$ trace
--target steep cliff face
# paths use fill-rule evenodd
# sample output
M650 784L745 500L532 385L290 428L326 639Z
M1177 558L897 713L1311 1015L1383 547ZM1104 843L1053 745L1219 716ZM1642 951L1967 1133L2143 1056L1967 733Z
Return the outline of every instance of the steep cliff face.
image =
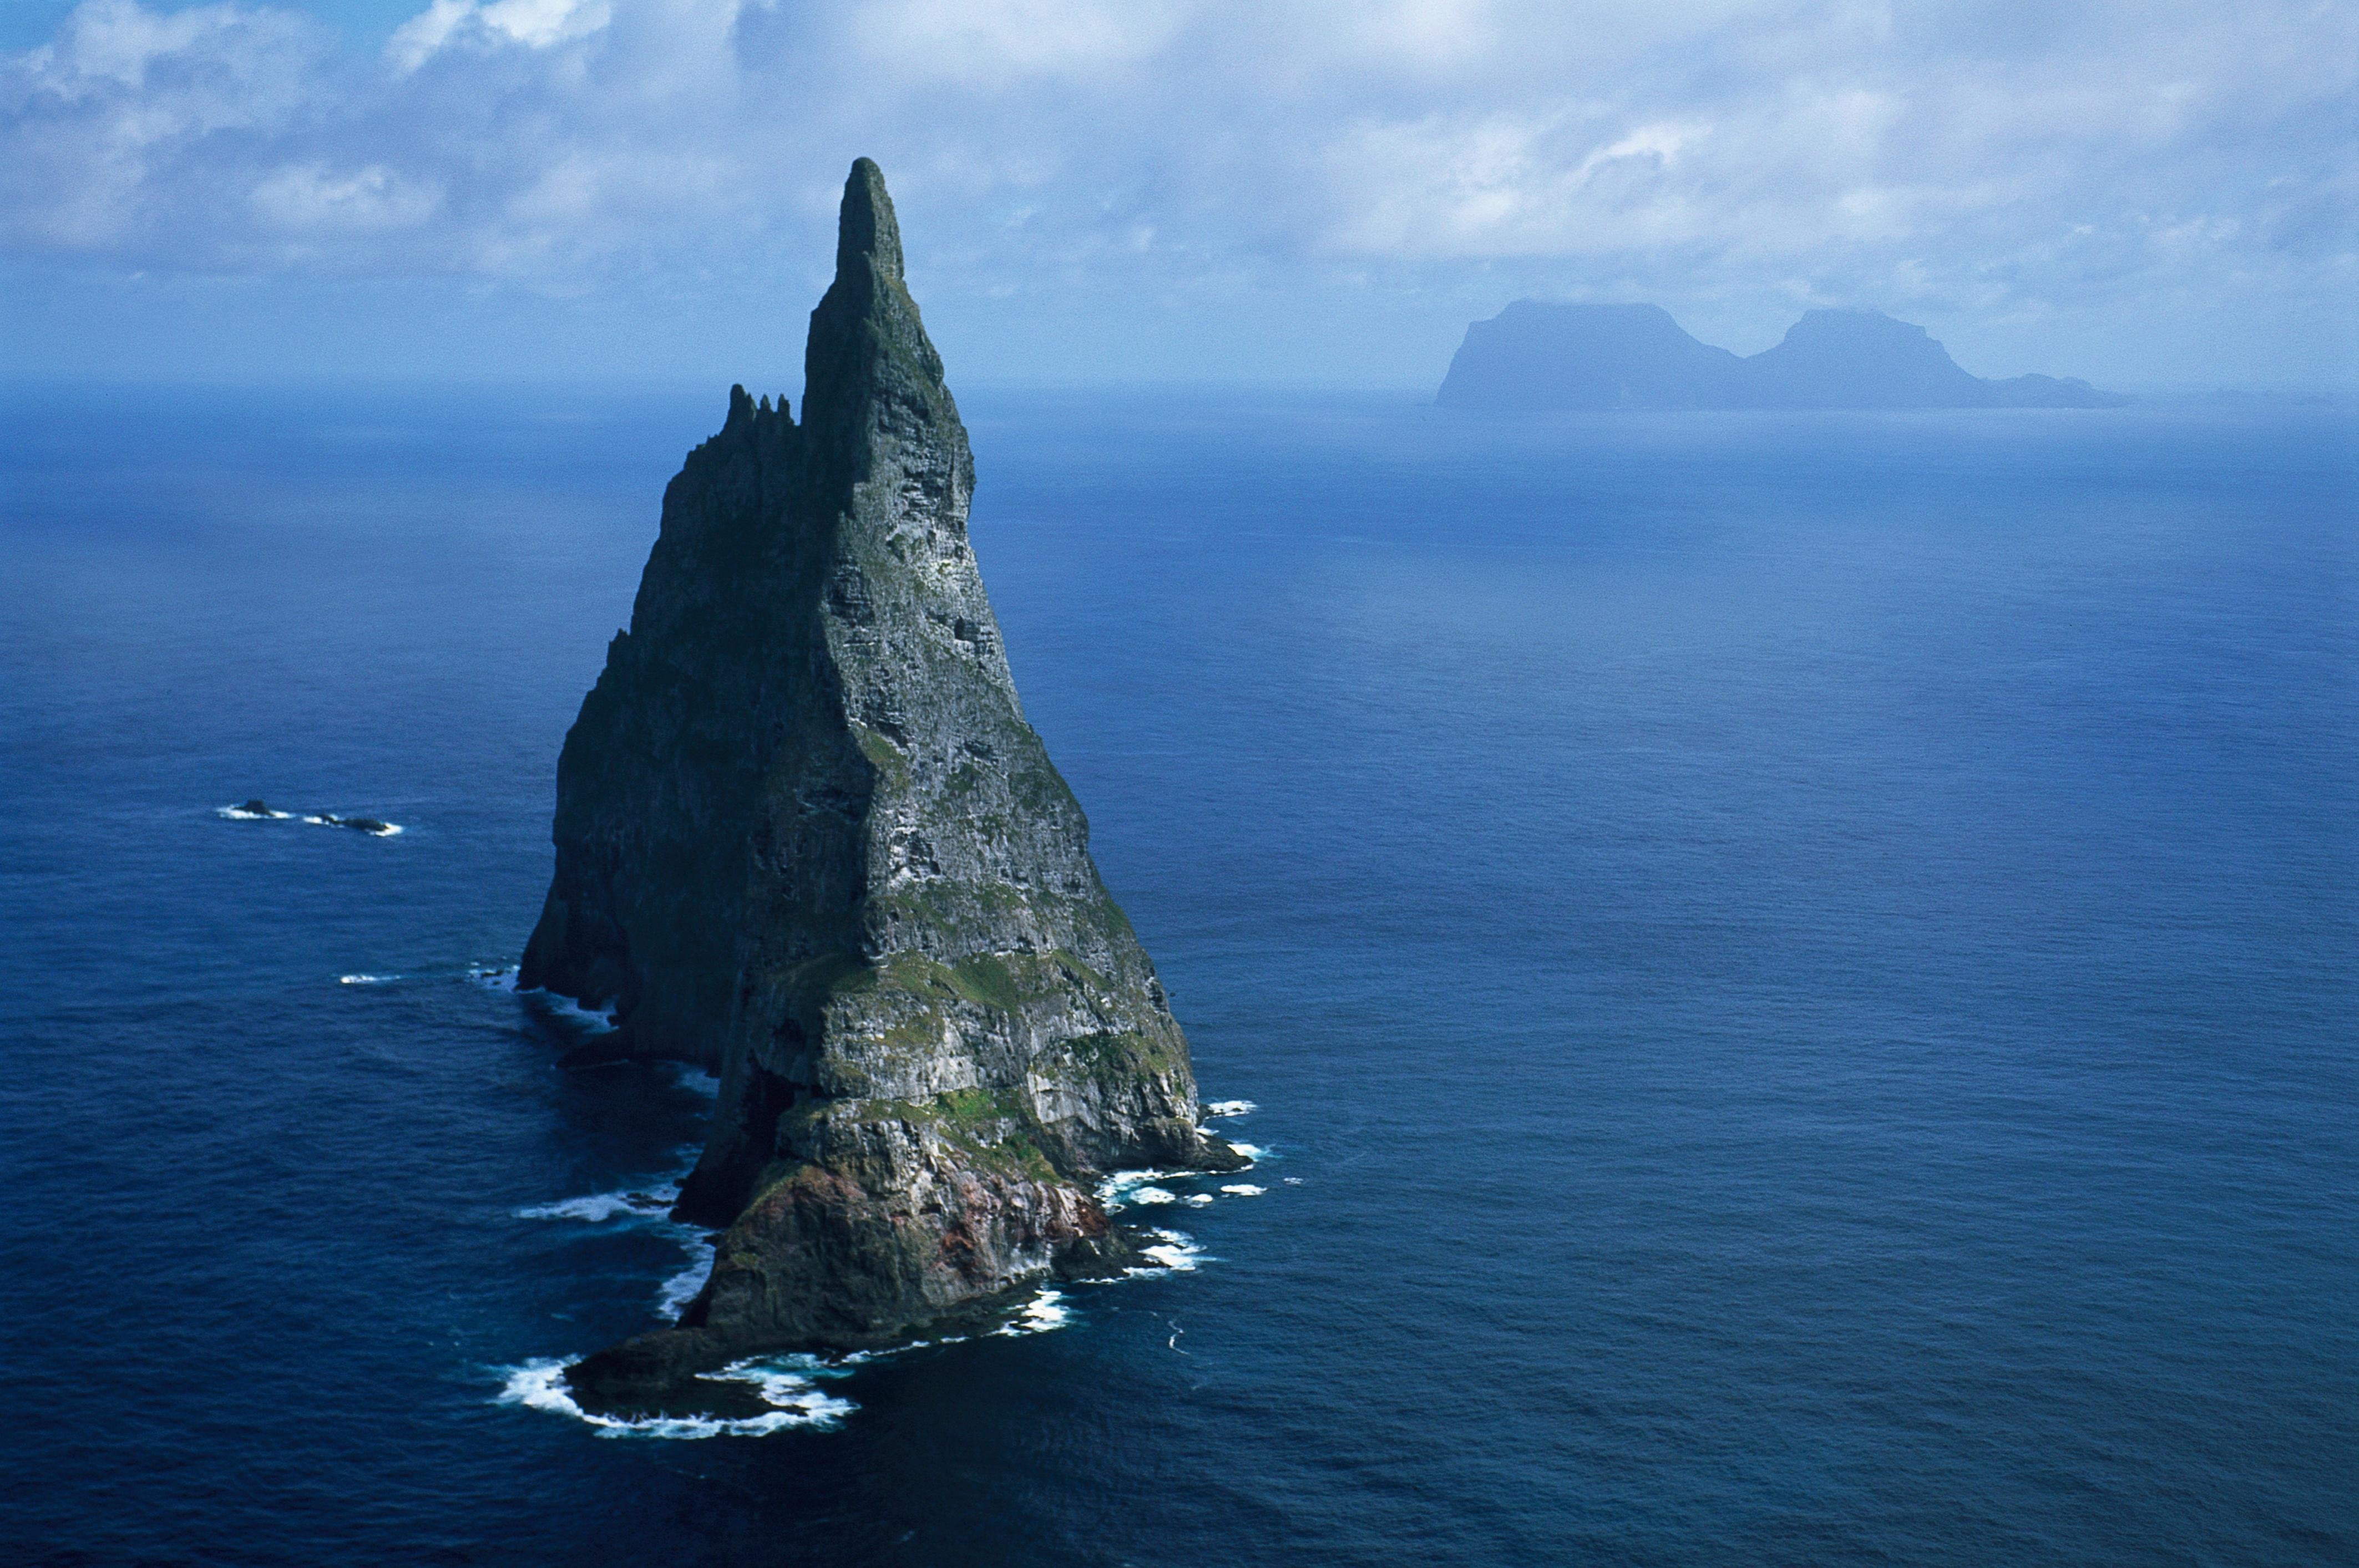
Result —
M735 389L725 427L693 453L671 486L632 617L567 740L560 763L556 874L519 979L617 1011L613 1050L699 1061L722 1074L716 1122L679 1206L684 1217L725 1228L711 1279L679 1326L583 1362L573 1379L590 1395L623 1398L751 1348L874 1344L1047 1274L1111 1267L1127 1251L1089 1190L1096 1173L1125 1165L1234 1168L1240 1157L1201 1130L1187 1045L1148 959L1090 860L1085 817L1024 716L966 533L973 470L966 435L904 278L896 218L876 166L862 159L846 183L834 282L810 318L803 423Z

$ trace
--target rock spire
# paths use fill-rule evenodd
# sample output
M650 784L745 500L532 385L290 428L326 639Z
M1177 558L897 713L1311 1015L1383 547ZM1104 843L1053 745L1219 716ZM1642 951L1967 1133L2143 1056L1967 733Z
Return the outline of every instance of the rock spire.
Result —
M723 1229L711 1278L678 1325L589 1358L571 1374L584 1401L646 1402L689 1374L753 1350L881 1344L1042 1278L1117 1268L1130 1249L1092 1194L1097 1174L1123 1165L1234 1169L1243 1159L1201 1128L1187 1045L1149 960L1091 861L1085 816L1024 716L966 531L973 470L967 437L903 275L898 225L879 169L862 158L844 187L835 278L810 319L803 421L733 388L727 420L673 479L631 617L567 738L559 765L555 875L519 979L618 1014L602 1054L676 1057L713 1067L722 1082L712 1135L679 1205L682 1217Z

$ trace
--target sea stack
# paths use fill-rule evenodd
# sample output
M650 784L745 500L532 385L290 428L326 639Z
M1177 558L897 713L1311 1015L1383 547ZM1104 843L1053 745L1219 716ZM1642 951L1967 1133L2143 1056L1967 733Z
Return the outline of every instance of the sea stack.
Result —
M810 318L803 417L733 388L724 427L691 452L669 488L631 617L566 740L559 764L555 875L518 979L614 1012L619 1025L597 1054L681 1058L720 1074L718 1109L679 1216L722 1229L711 1278L679 1323L586 1359L570 1376L585 1404L653 1403L687 1376L755 1351L886 1344L1045 1279L1117 1270L1131 1251L1093 1194L1096 1177L1118 1167L1238 1168L1244 1159L1201 1129L1187 1044L1147 955L1093 867L1083 813L1024 715L966 531L973 473L968 438L905 280L897 220L877 166L860 159L843 189L834 281Z

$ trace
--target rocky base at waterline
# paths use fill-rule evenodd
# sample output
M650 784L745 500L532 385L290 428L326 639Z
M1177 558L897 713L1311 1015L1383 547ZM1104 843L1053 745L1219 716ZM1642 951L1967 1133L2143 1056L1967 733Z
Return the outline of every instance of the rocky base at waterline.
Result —
M762 1408L749 1389L708 1376L748 1356L781 1348L773 1345L753 1349L729 1333L687 1325L653 1331L590 1356L564 1369L563 1378L571 1398L587 1413L636 1419L653 1416L739 1416L759 1414ZM888 1351L922 1343L939 1343L1006 1331L1040 1297L1041 1285L1112 1281L1141 1268L1147 1260L1125 1227L1114 1226L1093 1247L1071 1250L1050 1271L987 1295L973 1296L924 1322L890 1334L860 1334L793 1346L829 1355Z
M1247 1160L1201 1126L1187 1044L1150 961L1090 858L1087 820L1023 713L966 530L974 474L967 437L904 278L898 225L875 165L861 160L844 188L834 281L810 317L803 416L733 388L726 422L673 480L631 617L567 738L559 766L555 874L517 979L614 1019L597 1053L693 1061L722 1078L712 1133L677 1206L679 1217L721 1230L712 1273L678 1324L578 1363L569 1380L584 1405L657 1407L689 1378L753 1353L875 1347L929 1333L1045 1281L1118 1273L1134 1256L1093 1191L1117 1169L1235 1170Z

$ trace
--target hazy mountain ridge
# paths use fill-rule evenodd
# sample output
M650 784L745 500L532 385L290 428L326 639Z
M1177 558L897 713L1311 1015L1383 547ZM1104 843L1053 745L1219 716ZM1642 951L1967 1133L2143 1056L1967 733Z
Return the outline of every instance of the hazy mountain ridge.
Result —
M1777 345L1748 358L1702 342L1683 330L1661 307L1647 304L1558 304L1525 299L1513 302L1491 319L1471 323L1436 397L1440 406L1480 410L2064 407L2114 407L2128 401L2076 379L2034 374L1992 381L1967 373L1924 329L1871 310L1808 311Z

